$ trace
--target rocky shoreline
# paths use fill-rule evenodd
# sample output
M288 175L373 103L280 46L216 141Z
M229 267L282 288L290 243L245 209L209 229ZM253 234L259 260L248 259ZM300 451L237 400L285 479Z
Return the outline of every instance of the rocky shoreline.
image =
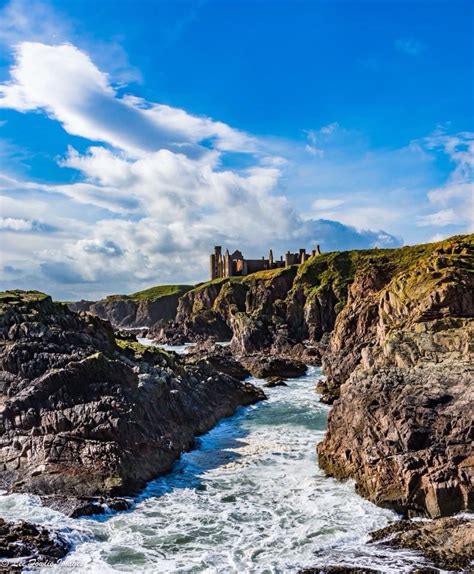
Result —
M1 298L0 355L2 391L0 460L2 465L0 487L9 492L26 492L46 496L61 494L70 497L111 497L136 494L151 479L168 470L183 451L192 447L195 436L207 432L220 418L232 415L239 406L251 404L264 398L262 390L218 372L207 362L187 366L174 354L144 347L135 341L116 339L110 325L87 314L76 314L42 294L15 292Z
M407 517L422 516L434 519L427 522L408 520L373 534L373 542L416 549L426 555L438 568L467 569L472 557L472 520L447 517L474 510L472 413L474 409L473 329L474 307L474 235L427 245L391 250L377 250L328 254L311 259L300 267L257 273L241 280L217 280L188 290L176 301L176 316L169 321L149 321L149 336L166 343L199 342L185 357L141 346L130 333L114 333L111 326L88 313L77 314L39 294L15 294L2 298L1 340L2 426L0 486L10 491L38 493L69 515L98 512L108 505L122 510L128 502L116 497L137 492L149 479L169 469L181 452L192 447L194 436L208 430L219 418L232 414L236 408L265 398L262 392L243 380L250 374L268 380L268 386L281 384L281 379L302 375L308 364L322 364L326 376L319 389L323 400L332 404L326 437L318 446L319 465L332 477L355 479L358 493L381 506L390 507ZM215 340L232 340L229 348L212 345ZM67 505L57 493L71 496L75 503Z

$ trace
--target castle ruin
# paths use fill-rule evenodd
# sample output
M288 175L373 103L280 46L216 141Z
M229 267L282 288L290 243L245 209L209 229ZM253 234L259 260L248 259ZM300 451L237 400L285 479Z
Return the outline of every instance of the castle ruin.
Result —
M284 257L282 255L279 259L274 259L272 250L270 250L267 260L263 255L261 259L245 259L241 251L237 250L230 254L228 248L223 256L221 246L214 247L214 253L210 255L210 274L211 280L219 278L224 278L232 276L245 276L255 272L280 268L287 267L291 265L299 265L303 263L310 257L321 254L319 244L317 248L312 250L311 254L306 252L306 249L301 249L296 253L287 252Z

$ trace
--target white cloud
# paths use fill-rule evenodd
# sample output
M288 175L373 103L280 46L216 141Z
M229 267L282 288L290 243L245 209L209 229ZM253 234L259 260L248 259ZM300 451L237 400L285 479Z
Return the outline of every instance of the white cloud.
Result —
M82 30L79 36L75 31L75 23L62 14L47 1L35 0L9 0L0 11L0 44L4 44L8 49L22 42L40 42L46 44L53 44L72 43L87 52L94 53L97 64L113 75L114 82L141 82L142 78L140 73L128 60L127 54L115 38L110 40L98 39Z
M344 200L337 198L320 198L313 201L312 206L314 210L323 210L323 211L339 207L344 204Z
M215 243L242 249L247 256L262 256L271 246L276 254L303 246L310 248L319 243L324 250L396 245L401 241L379 228L396 227L408 204L399 193L406 181L396 180L389 191L381 172L392 174L395 163L403 175L408 165L430 164L431 158L421 147L415 145L389 153L368 153L360 142L360 135L351 133L334 122L307 133L307 141L303 144L267 138L257 138L207 117L197 117L179 109L127 95L120 97L108 74L104 73L85 52L70 44L48 45L38 42L23 42L18 46L9 81L2 86L0 105L23 111L43 111L69 133L87 138L92 143L84 153L70 146L58 165L77 172L70 184L42 184L0 176L0 186L8 201L2 216L34 221L38 213L44 214L44 225L56 231L46 234L18 233L18 243L6 233L9 269L23 270L25 284L70 297L97 297L113 291L129 292L153 283L199 281L207 276L208 252ZM241 164L226 161L228 152L246 152L246 161ZM299 207L295 199L303 197L304 203Z
M10 72L10 80L0 87L0 107L13 109L23 112L43 109L52 119L59 121L68 133L91 140L102 141L135 156L165 148L193 155L205 151L196 146L203 140L212 139L215 149L225 151L255 151L255 139L222 123L203 117L192 116L183 110L158 104L149 104L138 98L130 96L119 97L110 82L108 75L99 70L87 54L70 44L48 45L38 42L22 42L15 48L15 63Z
M445 134L442 130L438 130L433 135L426 139L426 144L429 149L442 149L454 164L455 167L447 181L444 185L432 189L427 193L430 205L439 209L435 212L418 217L418 226L440 226L455 225L460 226L462 231L467 232L474 230L474 133L463 132L454 136Z
M459 223L459 219L453 209L446 209L427 215L418 217L418 226L442 226L451 225Z
M0 230L21 231L31 231L33 228L33 222L25 219L17 218L13 218L9 217L5 218L1 217L0 220Z

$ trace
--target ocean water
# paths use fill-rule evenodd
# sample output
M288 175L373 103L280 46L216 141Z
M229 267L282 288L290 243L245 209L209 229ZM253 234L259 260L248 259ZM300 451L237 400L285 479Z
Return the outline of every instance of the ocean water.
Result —
M424 563L419 556L408 551L395 551L366 543L368 533L399 518L392 512L379 508L357 495L351 482L342 483L325 476L318 467L315 446L324 437L328 408L319 402L314 386L321 375L320 369L310 368L306 376L288 381L288 386L267 389L268 400L240 410L232 417L224 420L208 433L199 438L195 450L184 454L171 473L152 482L136 500L132 511L93 518L69 519L54 511L43 508L35 497L20 495L0 496L0 516L8 520L24 519L56 527L74 543L74 549L61 564L29 571L34 572L74 572L104 574L116 572L155 573L292 573L304 567L334 564L365 566L389 573L402 573Z

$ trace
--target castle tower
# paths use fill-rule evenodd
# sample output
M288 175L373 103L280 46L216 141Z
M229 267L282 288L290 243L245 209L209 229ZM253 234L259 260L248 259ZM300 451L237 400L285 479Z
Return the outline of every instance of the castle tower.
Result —
M217 277L217 271L216 258L215 254L211 254L210 257L210 276L211 280L216 279Z
M270 249L269 254L269 269L272 269L274 265L274 262L272 249Z
M228 277L232 275L233 273L232 262L230 254L228 249L227 248L224 256L223 267L224 265L223 273L223 277Z

